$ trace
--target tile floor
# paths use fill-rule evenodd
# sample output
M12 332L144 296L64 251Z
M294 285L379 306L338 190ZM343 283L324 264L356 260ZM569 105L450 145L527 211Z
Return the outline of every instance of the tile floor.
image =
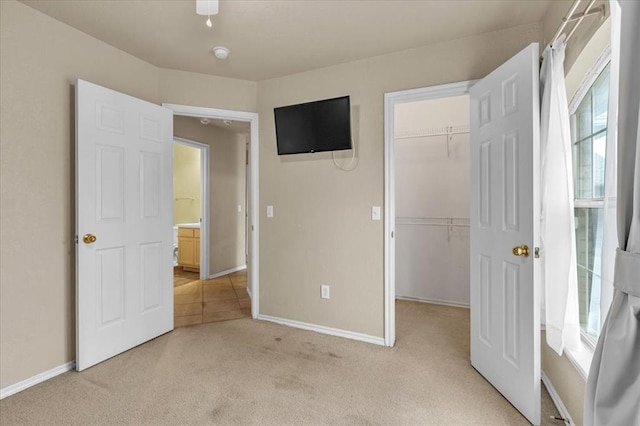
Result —
M247 283L246 270L237 272L211 280L200 280L198 273L184 271L177 267L174 271L174 327L178 327L198 324L242 318L251 316L251 301L246 291Z

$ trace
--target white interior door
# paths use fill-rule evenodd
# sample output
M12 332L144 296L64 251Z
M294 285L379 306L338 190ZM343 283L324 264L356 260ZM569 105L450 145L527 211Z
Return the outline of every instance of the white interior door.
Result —
M495 387L533 424L540 424L540 349L539 288L534 271L534 248L538 242L539 204L539 81L538 44L532 44L516 55L471 88L471 183L470 241L471 251L471 361L473 366ZM528 256L516 253L518 248L526 245L529 250Z
M79 79L76 83L76 210L77 253L76 274L76 369L80 371L173 329L172 240L172 111Z

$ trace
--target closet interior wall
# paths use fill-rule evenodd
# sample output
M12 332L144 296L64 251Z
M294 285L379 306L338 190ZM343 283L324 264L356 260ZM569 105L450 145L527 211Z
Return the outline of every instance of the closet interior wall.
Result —
M397 105L394 112L395 116L396 230L396 297L414 299L430 302L462 306L469 306L469 209L470 187L469 120L469 99L467 95L407 103Z

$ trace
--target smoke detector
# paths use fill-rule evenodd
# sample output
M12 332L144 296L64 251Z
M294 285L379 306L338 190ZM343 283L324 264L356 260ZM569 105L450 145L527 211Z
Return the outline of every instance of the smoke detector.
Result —
M222 46L217 46L212 49L213 52L216 58L223 60L227 59L231 51L227 48Z

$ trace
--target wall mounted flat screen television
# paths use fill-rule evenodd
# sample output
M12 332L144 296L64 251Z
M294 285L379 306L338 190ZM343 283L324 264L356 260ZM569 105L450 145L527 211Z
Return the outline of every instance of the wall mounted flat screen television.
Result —
M350 117L350 96L344 96L336 98L274 108L278 155L283 155L352 149Z

